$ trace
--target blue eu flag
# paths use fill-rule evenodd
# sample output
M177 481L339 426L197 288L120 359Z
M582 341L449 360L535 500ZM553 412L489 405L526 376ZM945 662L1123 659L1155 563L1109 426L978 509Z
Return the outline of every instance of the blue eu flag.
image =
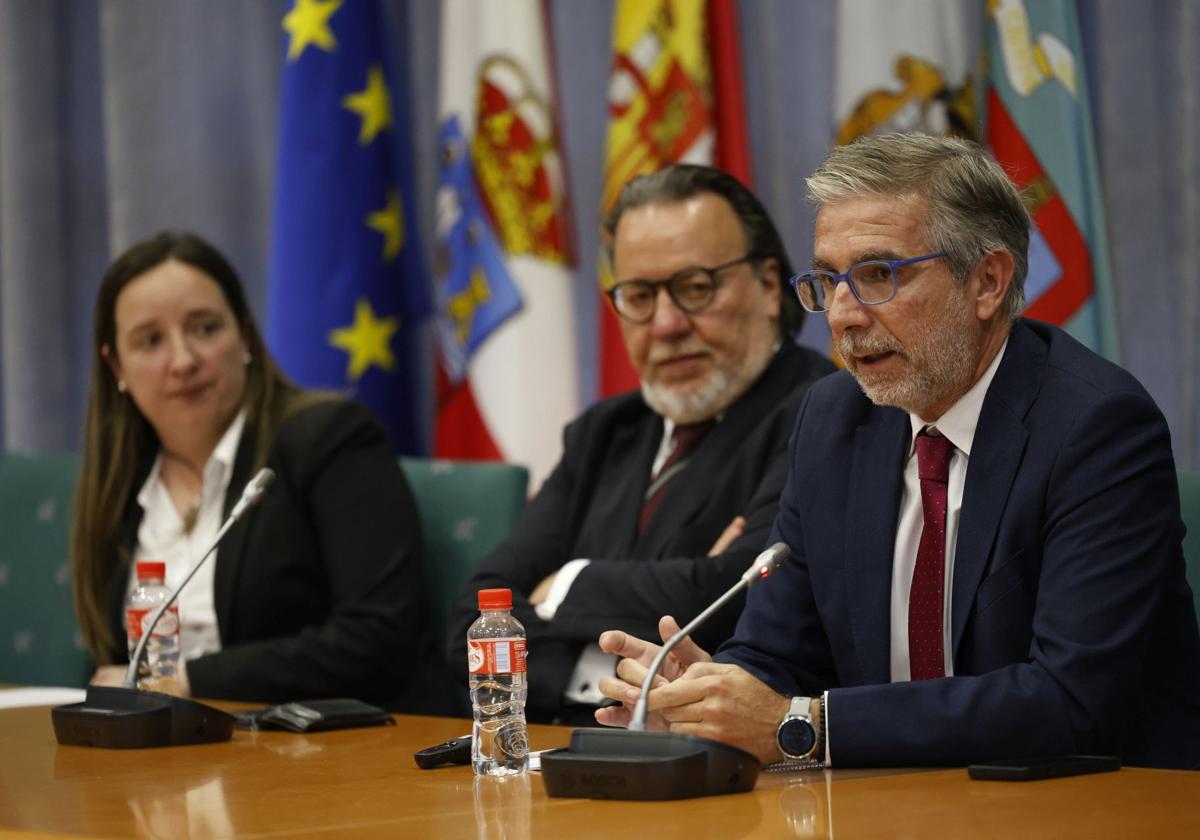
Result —
M420 348L417 326L430 312L429 290L412 220L414 194L406 113L384 45L382 11L377 0L297 0L281 23L287 35L283 74L276 191L272 230L267 327L268 344L286 373L302 385L348 391L371 407L387 428L393 446L401 453L422 453Z

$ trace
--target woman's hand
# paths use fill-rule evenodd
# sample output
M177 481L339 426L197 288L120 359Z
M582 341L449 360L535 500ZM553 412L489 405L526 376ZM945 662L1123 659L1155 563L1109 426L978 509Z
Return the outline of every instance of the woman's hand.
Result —
M139 688L185 697L190 697L190 686L187 675L186 665L180 663L177 678L146 679L140 680ZM127 666L121 665L108 665L99 667L93 675L90 681L91 685L114 687L123 687Z
M127 666L114 665L100 666L93 675L90 681L91 685L118 687L123 685L125 674L127 670Z

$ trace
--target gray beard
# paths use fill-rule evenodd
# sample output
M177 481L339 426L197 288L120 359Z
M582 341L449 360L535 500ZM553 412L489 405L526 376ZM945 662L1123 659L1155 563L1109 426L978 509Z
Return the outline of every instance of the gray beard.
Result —
M724 408L722 397L730 389L731 377L725 370L713 370L703 385L687 394L679 394L667 386L660 383L651 384L642 379L641 390L644 400L659 415L670 418L677 424L684 424L704 421L714 416Z
M946 396L968 383L976 365L978 350L967 330L962 328L969 313L965 298L957 298L944 315L916 337L905 355L911 366L905 378L890 380L863 374L847 365L865 395L876 405L897 407L920 416ZM844 334L838 348L844 361L855 351L872 353L888 351L902 352L901 344L891 337L876 339L858 338Z
M641 380L641 392L646 403L659 415L670 419L677 424L686 424L699 422L713 418L722 413L756 381L765 369L774 354L774 343L751 346L741 363L732 370L715 368L700 387L682 395L667 385Z

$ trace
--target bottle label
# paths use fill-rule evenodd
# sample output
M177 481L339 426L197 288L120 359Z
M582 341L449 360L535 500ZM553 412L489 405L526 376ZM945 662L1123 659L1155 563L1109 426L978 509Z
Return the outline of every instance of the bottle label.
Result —
M126 612L126 630L128 638L135 641L141 638L156 608L152 609L142 609L128 608ZM154 636L161 637L176 635L180 627L177 607L173 606L165 611L155 629Z
M522 638L498 638L494 639L468 640L469 674L509 674L526 672L526 640Z

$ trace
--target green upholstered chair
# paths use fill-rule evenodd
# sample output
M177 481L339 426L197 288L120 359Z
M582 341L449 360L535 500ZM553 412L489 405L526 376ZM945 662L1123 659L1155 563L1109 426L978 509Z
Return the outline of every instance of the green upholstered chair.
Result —
M1193 592L1198 615L1200 612L1200 472L1189 472L1181 471L1178 475L1182 518L1187 528L1187 532L1184 542L1184 552L1187 563L1187 577Z
M445 648L449 613L479 560L509 533L524 509L528 484L528 471L523 467L505 463L456 461L403 458L401 465L415 496L422 531L427 583L431 591L430 607L440 654ZM464 691L464 706L457 711L469 714Z
M0 683L83 687L92 671L90 659L83 647L77 627L72 600L68 555L68 537L72 497L78 468L76 455L26 455L6 454L0 457Z

